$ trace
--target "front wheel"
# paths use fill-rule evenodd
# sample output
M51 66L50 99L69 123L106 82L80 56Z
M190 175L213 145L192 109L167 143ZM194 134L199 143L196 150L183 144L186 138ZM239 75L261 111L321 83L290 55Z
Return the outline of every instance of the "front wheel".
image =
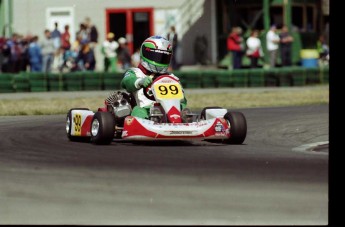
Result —
M91 133L91 142L95 144L101 144L106 145L111 143L114 137L115 129L115 120L113 115L109 112L96 112L92 119L90 131Z
M246 137L247 131L247 126L246 119L243 113L239 112L227 112L224 116L230 126L230 135L229 139L228 139L223 142L230 144L242 144L244 141Z

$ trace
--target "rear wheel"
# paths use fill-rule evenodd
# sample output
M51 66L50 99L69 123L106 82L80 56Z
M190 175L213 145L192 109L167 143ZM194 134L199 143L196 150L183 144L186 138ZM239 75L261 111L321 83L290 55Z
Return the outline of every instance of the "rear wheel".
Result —
M66 118L66 130L67 136L70 141L81 142L89 142L90 138L89 137L73 136L71 135L72 123L72 118L71 114L72 110L90 110L87 108L73 108L68 111Z
M90 131L91 133L91 142L95 144L101 144L106 145L111 143L114 137L115 129L115 120L113 115L109 112L96 112L92 119Z
M247 125L245 116L240 112L227 112L224 117L228 122L228 123L230 126L230 138L226 140L224 140L225 143L232 144L242 144L244 141L246 137L247 131Z

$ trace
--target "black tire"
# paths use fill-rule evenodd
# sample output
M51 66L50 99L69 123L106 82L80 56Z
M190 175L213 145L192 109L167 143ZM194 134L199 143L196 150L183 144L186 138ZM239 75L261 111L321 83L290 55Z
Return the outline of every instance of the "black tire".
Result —
M91 142L95 144L99 144L107 145L111 143L114 137L115 129L115 120L113 115L109 112L96 112L91 122L91 126L90 130L91 134ZM98 129L96 132L92 131L93 129L94 123L95 125L97 120L98 122Z
M225 143L232 144L242 144L244 141L246 137L247 131L247 124L246 119L243 113L239 112L227 112L224 117L229 123L230 125L230 138L226 140L224 140Z
M66 118L66 130L67 136L70 141L77 142L89 142L90 140L90 138L89 137L73 136L71 134L72 121L71 112L73 110L90 110L87 108L73 108L68 111Z
M200 117L201 120L205 120L206 118L206 110L209 109L224 109L221 107L216 106L214 107L207 107L203 108L201 112Z

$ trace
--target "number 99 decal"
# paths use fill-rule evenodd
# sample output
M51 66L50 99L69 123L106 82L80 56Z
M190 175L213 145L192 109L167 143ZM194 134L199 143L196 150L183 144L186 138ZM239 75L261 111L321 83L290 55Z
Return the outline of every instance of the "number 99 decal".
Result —
M166 99L170 98L183 99L183 93L180 84L176 83L172 84L155 84L154 87L156 91L156 95L161 99Z
M81 123L82 125L81 119L81 115L79 114L75 114L74 118L73 116L74 127L74 131L76 136L80 136L81 134Z

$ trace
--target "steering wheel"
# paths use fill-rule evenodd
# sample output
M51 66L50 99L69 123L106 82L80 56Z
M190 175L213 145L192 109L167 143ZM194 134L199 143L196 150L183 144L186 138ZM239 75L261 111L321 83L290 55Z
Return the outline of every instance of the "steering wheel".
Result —
M145 88L146 87L142 88L143 90L143 94L144 92L145 97L153 101L155 101L155 100L154 96L152 92L151 85L149 85L149 86Z
M166 75L160 75L156 77L155 75L153 78L153 82L148 87L144 88L142 88L143 90L143 94L144 92L145 97L153 101L156 101L152 92L152 87L151 87L155 82L156 81L162 77L168 76Z

